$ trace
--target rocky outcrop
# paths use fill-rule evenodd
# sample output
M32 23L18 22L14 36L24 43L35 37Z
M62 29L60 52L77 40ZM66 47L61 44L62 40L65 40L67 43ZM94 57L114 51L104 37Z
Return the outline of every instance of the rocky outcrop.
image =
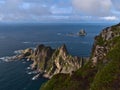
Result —
M22 58L30 59L30 57L29 56L33 54L33 49L28 48L24 50L19 50L19 53L16 55L17 59L24 59Z
M16 56L20 59L25 58L28 60L32 60L33 62L33 64L31 64L31 68L43 73L43 76L49 78L50 78L54 75L60 73L70 73L70 74L74 71L78 70L79 68L83 66L83 60L84 62L83 58L78 57L76 56L74 57L68 53L67 49L65 45L65 44L60 47L56 49L53 49L50 47L45 46L41 44L42 45L40 45L34 50L30 49L26 49L21 51L21 54L20 54Z
M60 48L56 49L51 58L50 61L51 67L50 65L49 69L46 69L47 74L46 72L45 76L50 76L48 75L52 76L59 73L73 73L71 72L75 71L81 67L83 62L82 58L80 58L76 56L77 57L72 57L72 56L68 54L67 50L65 45L61 46Z
M83 29L82 29L76 34L79 36L83 36L87 35L86 31Z
M99 35L95 37L95 41L93 47L92 56L92 60L94 65L98 65L96 64L100 62L98 61L102 62L100 61L103 60L103 59L114 45L114 43L108 43L112 40L114 40L112 39L120 36L120 24L117 24L117 25L105 28ZM104 61L101 61L104 63L108 62L107 61L105 58Z

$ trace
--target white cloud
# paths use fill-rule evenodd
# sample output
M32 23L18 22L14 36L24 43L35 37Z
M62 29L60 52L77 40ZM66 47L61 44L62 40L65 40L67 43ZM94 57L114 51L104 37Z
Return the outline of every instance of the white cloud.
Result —
M110 14L110 12L112 4L111 0L72 0L73 5L78 12L84 13L89 15L102 16Z
M100 19L106 20L109 21L113 21L118 20L118 17L114 16L108 16L106 17L101 17Z
M112 0L112 1L114 8L120 12L120 0Z
M73 10L72 7L58 7L57 5L53 5L50 9L51 13L54 14L72 14Z
M120 15L120 4L119 6L120 1L116 0L0 0L0 15L3 15L1 16L0 17L0 21L3 20L3 21L7 20L16 21L22 20L24 21L29 20L27 21L34 20L51 20L51 21L56 19L60 20L59 19L63 20L67 19L78 20L90 20L88 21L95 20L117 20L120 18L116 17Z

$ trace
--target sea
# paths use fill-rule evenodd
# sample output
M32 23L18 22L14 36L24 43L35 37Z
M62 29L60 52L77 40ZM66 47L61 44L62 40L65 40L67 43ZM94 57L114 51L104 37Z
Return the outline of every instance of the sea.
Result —
M66 44L68 51L71 55L76 56L85 57L89 57L91 52L92 46L94 41L94 37L99 34L102 30L104 28L113 25L110 23L9 23L5 24L4 23L0 24L0 90L39 90L39 89L43 83L45 83L48 79L41 77L40 78L36 80L32 80L32 77L36 74L29 74L30 70L28 68L31 63L32 62L28 62L25 60L18 60L10 62L6 62L3 57L15 55L15 51L24 49L29 48L35 48L37 45L42 44L43 44L47 46L51 46L52 48L56 48L62 46L60 45ZM86 31L87 35L85 36L77 36L76 33L77 33L82 29L83 29ZM75 35L70 35L71 33Z

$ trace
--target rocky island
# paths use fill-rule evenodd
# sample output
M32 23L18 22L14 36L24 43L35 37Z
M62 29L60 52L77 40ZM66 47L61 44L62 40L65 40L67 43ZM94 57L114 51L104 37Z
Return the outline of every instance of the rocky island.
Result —
M76 34L79 36L86 36L87 34L85 30L83 29L82 29Z
M80 31L76 33L71 33L65 34L68 36L86 36L87 34L87 33L84 29L80 29Z
M73 75L60 73L53 76L47 83L43 84L40 90L120 90L120 53L120 24L118 24L113 26L105 28L99 35L95 37L95 40L90 58L86 64L82 64L84 65L76 71L71 74Z

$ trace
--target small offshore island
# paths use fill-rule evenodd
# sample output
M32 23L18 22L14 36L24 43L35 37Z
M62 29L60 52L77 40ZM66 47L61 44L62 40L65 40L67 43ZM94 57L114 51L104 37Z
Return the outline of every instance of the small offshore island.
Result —
M79 32L75 33L68 33L67 36L86 36L87 34L85 30L83 29L82 28Z
M31 69L35 70L39 73L32 79L35 79L39 77L39 75L41 75L45 77L51 79L41 86L40 90L120 90L120 82L119 84L120 78L120 24L118 24L113 26L105 28L99 35L95 37L95 40L93 46L92 52L90 57L88 58L84 57L79 57L70 55L67 50L66 45L64 44L60 47L56 49L51 49L53 48L43 45L44 44L38 45L39 46L35 49L32 49L30 48L23 50L18 54L12 57L10 58L14 60L18 59L21 60L21 59L25 59L29 61L33 61L34 62L30 65Z
M86 36L87 34L85 30L83 29L82 29L76 34L79 36Z

